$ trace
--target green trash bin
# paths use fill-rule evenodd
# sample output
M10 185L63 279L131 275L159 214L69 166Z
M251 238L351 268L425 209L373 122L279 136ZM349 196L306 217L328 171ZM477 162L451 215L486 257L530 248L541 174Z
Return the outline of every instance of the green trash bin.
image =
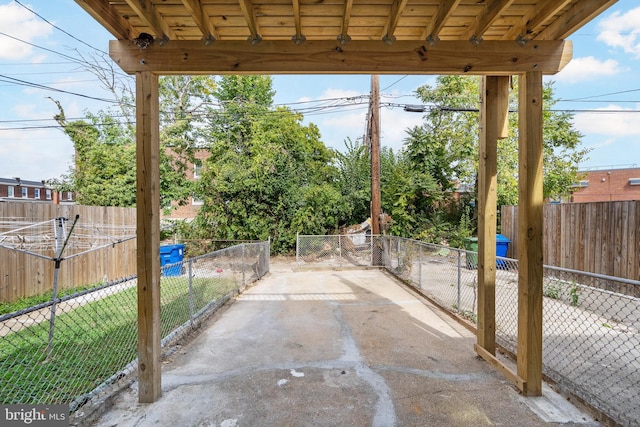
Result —
M469 269L477 269L478 263L477 255L478 249L478 237L471 237L469 238L465 238L463 242L464 246L466 250L475 253L466 252L466 267Z

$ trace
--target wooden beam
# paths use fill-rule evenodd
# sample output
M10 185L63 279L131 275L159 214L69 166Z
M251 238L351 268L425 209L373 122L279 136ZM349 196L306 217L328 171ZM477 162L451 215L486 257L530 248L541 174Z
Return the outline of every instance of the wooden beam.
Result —
M332 41L319 41L307 40L301 47L284 39L283 41L264 41L256 45L241 41L227 41L205 46L199 41L175 41L162 46L155 44L143 50L130 41L110 41L110 56L127 73L150 71L161 74L323 74L449 74L510 75L537 70L547 74L557 73L570 61L572 52L571 41L548 41L531 43L521 46L512 41L486 41L477 46L465 41L442 41L432 46L425 42L417 41L397 41L390 45L377 41L353 41L345 45Z
M137 265L138 317L138 357L139 401L144 404L156 401L161 395L160 273L159 243L160 239L159 154L159 107L158 76L149 72L136 73L136 134L137 192L136 196L137 224Z
M445 24L449 18L458 6L461 0L441 0L436 14L426 27L420 39L430 41L433 43L439 41L439 34L444 27Z
M470 38L479 41L485 32L490 28L494 21L498 19L507 8L512 4L514 0L490 0L485 3L485 11L477 17L475 23L466 33L464 38Z
M212 42L220 37L208 16L205 12L202 6L201 0L182 0L183 4L200 30L203 35L203 40Z
M495 333L496 329L495 318L496 253L497 203L497 147L498 139L504 136L504 129L508 121L509 76L486 76L482 79L481 94L478 183L478 288L478 321L477 344L491 354L495 356Z
M344 10L343 11L342 18L341 31L337 39L343 44L347 44L350 40L348 33L349 27L349 23L351 15L353 3L353 0L345 0Z
M493 366L509 381L520 390L526 389L526 382L515 373L507 366L495 357L495 354L490 353L479 345L474 343L474 349L478 355Z
M167 22L160 16L151 0L126 0L127 4L133 9L140 19L144 21L158 39L168 40L177 38L175 34Z
M530 72L520 76L519 87L519 192L518 215L518 254L519 268L517 373L528 384L522 394L530 396L542 395L542 343L543 259L543 171L542 107L542 72Z
M541 31L542 27L550 21L573 0L545 0L532 9L523 17L521 25L515 26L508 31L503 38L505 40L512 40L520 36L521 39L534 38L537 33Z
M140 34L131 25L128 20L124 19L112 5L110 1L106 0L75 0L77 4L89 14L115 37L120 40L130 40L135 38Z
M254 9L253 4L250 0L239 0L239 4L250 32L249 40L253 43L257 43L261 41L261 37L259 34L259 30L257 25L255 13Z
M582 0L577 2L566 12L537 35L536 40L553 40L564 39L589 22L608 8L617 2L617 0Z
M383 31L382 40L389 43L395 42L396 39L394 35L396 29L400 18L405 8L406 4L408 0L394 0L390 10L389 17Z

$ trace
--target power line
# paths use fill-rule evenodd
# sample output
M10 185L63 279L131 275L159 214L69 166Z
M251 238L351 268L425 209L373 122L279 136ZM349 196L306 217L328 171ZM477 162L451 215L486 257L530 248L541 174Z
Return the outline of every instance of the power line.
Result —
M95 97L88 95L83 94L64 90L51 87L15 78L0 74L0 82L11 83L15 83L26 86L60 93L63 93L76 96L108 103L117 104L118 102L117 100Z
M93 46L78 38L61 28L52 23L42 16L28 7L24 5L18 0L14 0L15 4L16 3L36 16L48 24L52 27L65 34L71 38L77 41L94 50L106 55L106 52Z

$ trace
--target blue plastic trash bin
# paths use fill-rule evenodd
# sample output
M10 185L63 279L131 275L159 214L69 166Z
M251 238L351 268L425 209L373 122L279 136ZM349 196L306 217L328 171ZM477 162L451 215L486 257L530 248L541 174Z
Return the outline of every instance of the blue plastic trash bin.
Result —
M505 236L501 234L496 234L496 257L506 257L510 241L510 239ZM496 264L497 268L502 269L506 269L508 268L505 260L497 259Z
M183 260L185 244L176 244L174 245L166 245L160 246L160 251L161 273L165 276L177 276L181 275L182 265L181 263Z

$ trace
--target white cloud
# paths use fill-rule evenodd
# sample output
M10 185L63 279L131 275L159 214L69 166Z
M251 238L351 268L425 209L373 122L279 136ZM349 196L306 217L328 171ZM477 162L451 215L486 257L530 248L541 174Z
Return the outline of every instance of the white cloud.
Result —
M585 112L576 114L574 118L574 123L577 130L586 135L607 135L613 137L617 137L640 136L640 120L639 113L632 111L638 111L614 105L595 110L597 112Z
M605 43L609 46L622 48L625 52L633 55L640 59L640 6L624 13L616 12L608 17L601 20L598 25L601 31L597 39Z
M5 33L15 38L0 35L0 59L11 60L15 60L28 57L33 52L33 47L23 42L36 44L36 38L45 39L52 31L52 27L48 24L40 20L34 15L26 9L13 2L0 5L0 29Z
M611 59L601 61L592 56L575 58L561 71L553 77L553 80L568 83L576 83L589 80L595 80L605 76L611 76L617 74L622 71L618 62Z

